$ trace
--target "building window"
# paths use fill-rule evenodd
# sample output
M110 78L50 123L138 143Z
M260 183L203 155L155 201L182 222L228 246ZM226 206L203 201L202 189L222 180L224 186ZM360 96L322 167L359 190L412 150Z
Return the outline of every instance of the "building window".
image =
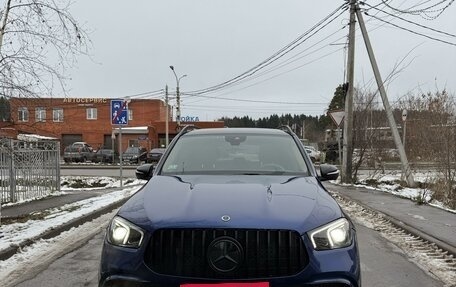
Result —
M87 108L87 119L90 120L96 120L97 118L97 109L95 108Z
M56 122L63 122L63 109L61 108L54 108L53 111L53 121Z
M18 109L18 121L21 122L28 122L29 120L29 113L27 108L26 107L22 107Z
M128 119L129 121L133 120L133 110L129 109L128 110Z
M36 122L45 122L46 120L46 109L42 107L37 107L35 110L35 116Z

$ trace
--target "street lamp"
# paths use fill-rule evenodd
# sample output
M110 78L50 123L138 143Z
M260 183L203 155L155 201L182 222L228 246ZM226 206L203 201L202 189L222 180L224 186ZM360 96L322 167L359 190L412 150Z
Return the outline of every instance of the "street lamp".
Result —
M176 112L176 118L177 126L179 129L180 125L181 116L180 109L180 97L179 84L181 79L187 76L186 74L181 76L182 77L178 77L174 69L174 66L170 65L172 66L169 66L173 73L175 77L176 81L176 99L177 103Z

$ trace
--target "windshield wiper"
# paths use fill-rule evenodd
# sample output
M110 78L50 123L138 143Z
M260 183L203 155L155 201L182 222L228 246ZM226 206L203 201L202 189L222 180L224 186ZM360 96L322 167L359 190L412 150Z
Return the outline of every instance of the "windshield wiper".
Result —
M175 175L167 175L176 179L180 182L182 183L189 184L191 191L194 187L193 183L185 181L179 176Z
M293 176L288 179L282 183L280 184L285 184L290 182L296 179L303 177L305 177L305 175L300 175L298 176Z
M241 173L238 175L263 175L263 173L251 172L247 172L245 173Z
M261 172L251 172L239 173L239 175L282 175L286 172L282 171L263 171Z

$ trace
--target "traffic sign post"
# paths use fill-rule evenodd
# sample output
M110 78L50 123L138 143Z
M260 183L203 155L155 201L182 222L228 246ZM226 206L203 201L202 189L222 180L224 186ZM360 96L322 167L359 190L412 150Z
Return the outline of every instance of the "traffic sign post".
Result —
M111 100L111 124L119 126L119 155L120 187L123 188L123 177L122 172L123 174L122 165L123 165L122 158L122 126L128 125L128 106L129 100L117 100Z
M343 110L335 110L337 111L333 111L329 112L329 114L334 123L336 124L337 128L337 134L338 146L339 160L339 164L342 165L341 151L340 134L340 126L345 116L345 111Z

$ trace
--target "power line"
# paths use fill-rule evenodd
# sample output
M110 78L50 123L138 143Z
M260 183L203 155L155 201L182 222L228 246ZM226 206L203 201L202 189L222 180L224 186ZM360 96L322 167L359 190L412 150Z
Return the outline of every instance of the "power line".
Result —
M341 10L345 11L347 9L347 5L344 3L315 25L296 39L260 63L239 75L231 79L221 83L208 88L203 89L189 92L195 94L204 94L230 86L253 74L271 64L290 52L300 45L316 33L310 34L314 31L319 27L323 25L323 28L342 14L341 13L324 25L324 23L334 16L337 12ZM321 30L321 27L317 32ZM307 35L311 34L310 36ZM304 37L308 36L307 38Z
M319 103L299 102L293 102L275 101L255 100L242 99L230 98L211 96L199 95L195 94L194 97L198 97L210 99L215 99L231 101L243 102L258 103L277 104L297 105L302 105L317 104L321 104L323 103Z
M283 67L293 63L317 51L321 51L321 48L308 53L305 55L300 57L295 60L292 60L295 58L299 55L320 43L329 38L335 34L339 32L339 30L338 30L318 42L298 53L289 58L283 62L253 77L248 78L244 78L237 81L236 84L244 83L249 81L254 80L262 76L279 69ZM282 74L278 75L274 76L265 80L248 86L231 92L225 93L223 94L230 94L234 92L248 88L252 86L257 85L267 80L269 80L278 76ZM193 96L192 92L187 93L187 95ZM284 72L285 73L295 70L297 68ZM375 6L383 5L383 3L380 3ZM345 38L345 36L338 39L339 40ZM338 16L331 20L332 21L336 19L339 15ZM376 12L377 15L380 12ZM344 10L342 13L345 12ZM324 57L328 55L323 56Z
M392 16L401 20L412 24L426 29L452 37L456 37L456 35L452 34L439 30L433 28L417 23L410 20L405 19L401 17L390 13L377 8L368 4L364 2L360 2L361 5L366 5L376 10L386 14L390 16ZM366 15L368 15L367 13ZM371 16L370 14L369 16Z
M376 19L387 24L411 33L428 38L429 39L447 44L449 45L456 46L456 43L449 42L447 41L432 37L428 35L414 31L410 29L400 26L391 22L388 22L380 18L369 14L365 12L366 15Z
M160 89L158 90L147 92L139 93L126 96L127 97L133 98L137 98L147 96L155 97L159 97L165 94L163 89Z
M425 8L418 9L414 10L406 9L405 10L399 9L388 4L386 0L381 0L385 6L386 6L393 10L401 13L415 15L419 15L425 19L428 20L434 20L440 16L454 1L455 0L442 0L436 3ZM449 2L447 5L442 8L433 10L428 10L434 8L444 3ZM437 15L433 16L429 16L429 13L438 13ZM427 1L423 3L426 3L430 1ZM415 5L413 8L416 7Z
M261 81L233 91L222 94L223 95L228 94L249 88L256 85L260 84L264 82L280 76L303 67L319 60L335 53L343 49L344 48L339 48L324 55L318 58L305 63L293 68L265 79ZM225 98L218 96L205 96L198 94L184 93L184 95L187 95L191 97L199 97L209 99L219 99L235 101L262 102L277 103L279 102L262 101L246 100L242 99L230 98Z

